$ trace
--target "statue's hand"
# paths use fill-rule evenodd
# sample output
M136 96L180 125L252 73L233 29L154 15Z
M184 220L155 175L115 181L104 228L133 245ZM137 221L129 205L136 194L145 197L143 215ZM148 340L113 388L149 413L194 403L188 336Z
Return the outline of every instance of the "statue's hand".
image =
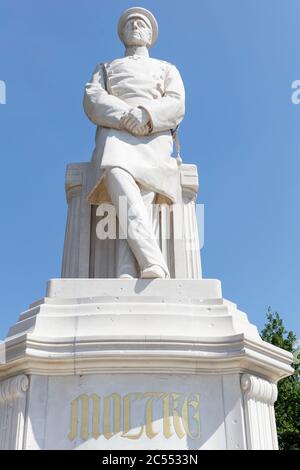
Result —
M144 135L148 133L150 129L147 123L150 123L151 119L147 111L143 108L133 108L126 114L122 117L121 124L122 128L135 135Z

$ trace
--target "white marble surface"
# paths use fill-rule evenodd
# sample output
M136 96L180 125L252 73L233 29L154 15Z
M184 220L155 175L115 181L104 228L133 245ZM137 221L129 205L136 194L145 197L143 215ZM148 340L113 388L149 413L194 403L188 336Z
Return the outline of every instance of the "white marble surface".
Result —
M114 167L122 168L127 171L140 183L147 188L168 198L173 202L177 202L177 190L178 170L176 160L172 158L173 144L171 130L175 130L184 117L185 109L185 90L180 74L175 66L165 61L149 57L149 53L155 34L156 20L148 10L134 7L124 12L119 21L119 34L125 46L125 56L97 65L90 80L85 86L84 109L88 117L97 127L95 149L93 153L93 159L102 170ZM103 198L99 197L97 186L88 199L99 204ZM101 177L98 184L101 185Z
M19 450L23 449L26 414L27 393L29 385L29 381L28 376L22 374L0 381L0 450Z
M110 279L107 270L103 270L105 279L94 278L100 270L90 263L97 260L97 247L92 235L94 229L93 214L86 197L95 181L96 157L92 163L71 165L67 173L67 195L69 207L63 267L63 279L52 279L48 282L46 296L30 305L11 328L5 341L6 363L0 365L0 449L277 449L277 440L273 406L277 396L276 381L291 374L292 355L261 340L256 327L249 322L246 314L240 311L235 304L223 298L220 281L201 278L200 255L196 240L191 243L188 237L195 231L196 225L194 204L198 185L197 172L193 165L183 165L178 173L180 180L176 187L187 213L179 218L173 217L173 229L180 226L184 234L181 240L160 246L175 279L136 280ZM105 124L111 134L128 141L144 139L156 160L167 132L167 160L171 160L171 145L169 129L178 124L184 115L184 89L179 75L174 66L149 59L147 49L156 37L155 20L144 10L148 32L133 41L135 20L121 26L121 36L126 45L126 58L121 61L126 71L146 61L149 68L138 67L142 75L162 66L161 77L145 76L140 85L152 87L153 78L169 84L166 90L158 88L161 96L142 104L145 110L141 112L139 95L130 103L106 92L102 77L97 71L86 91L86 112L99 127L109 115L113 122ZM169 196L160 183L165 180L166 173L161 172L162 178L150 178L147 184L158 183L157 193ZM117 62L107 78L111 87L118 70ZM111 252L103 249L99 258L109 260ZM162 217L158 226L161 233L165 233L165 221ZM102 141L96 137L96 156ZM115 91L121 91L119 81Z
M27 429L25 445L27 449L188 449L245 449L246 445L239 375L230 375L223 382L223 377L218 375L185 377L180 375L120 375L112 375L73 377L32 377L29 403L30 425ZM84 424L82 401L78 400L78 425L71 430L72 415L71 402L84 394L89 398L87 428L81 435ZM120 398L117 407L120 416L114 424L113 401L110 397L109 426L105 429L104 408L108 409L107 402L104 406L104 398L116 392ZM130 430L124 433L124 396L139 392L139 397L130 396ZM195 400L195 407L188 407L188 427L186 431L182 416L182 405L185 398ZM100 397L97 430L93 429L93 415L95 420L95 409L93 409L93 393ZM163 404L164 398L169 401L170 416L166 413L164 423ZM150 405L151 393L158 393ZM175 394L179 396L177 405L173 402ZM178 419L174 418L172 410L178 411ZM152 410L152 420L147 420L150 409ZM133 439L127 436L137 436L141 434L139 438ZM199 408L197 400L199 396Z
M222 298L221 286L218 280L158 280L78 279L52 279L48 284L46 297L32 304L28 310L22 313L18 321L10 330L5 342L7 363L0 367L0 378L19 371L26 373L59 374L86 374L111 371L129 373L133 371L169 373L210 373L216 371L230 373L250 370L274 382L290 373L291 355L261 340L255 326L248 321L246 314L238 310L235 304Z
M118 236L114 239L106 239L102 240L97 237L97 225L100 220L97 210L99 206L89 204L87 198L89 191L95 184L97 177L97 167L95 163L76 163L68 165L66 175L66 192L68 204L68 209L62 267L62 278L116 278ZM198 189L198 177L196 165L184 164L180 166L180 178L178 191L181 195L182 203L176 207L163 204L155 206L153 210L153 225L164 259L167 264L172 278L198 279L202 277L200 255L200 245L197 224L195 203ZM203 221L199 220L202 226L198 230L203 232Z
M261 340L255 326L250 324L245 313L238 310L235 304L223 299L220 282L216 280L178 280L53 279L48 282L46 297L34 302L11 329L5 341L7 363L0 366L0 440L2 448L65 449L79 448L204 449L276 449L277 443L273 405L276 398L276 381L291 373L292 355ZM113 393L118 393L117 424L112 436L108 433L111 420L107 397ZM127 394L137 394L135 398L131 395L130 419L133 424L128 429L128 411L126 399ZM99 415L84 419L84 413L93 413L91 403L99 407ZM199 411L201 435L194 436L199 422L193 416ZM138 439L131 439L127 436L138 433L142 424L145 428ZM146 393L156 394L152 406ZM83 432L73 428L78 419ZM73 401L73 416L70 408ZM178 405L174 394L178 394Z

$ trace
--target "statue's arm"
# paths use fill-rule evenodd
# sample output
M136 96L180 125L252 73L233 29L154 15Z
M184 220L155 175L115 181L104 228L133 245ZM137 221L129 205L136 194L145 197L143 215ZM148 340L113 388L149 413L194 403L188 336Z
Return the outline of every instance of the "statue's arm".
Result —
M143 106L148 112L151 118L151 125L153 133L176 128L183 118L185 111L185 92L183 83L180 75L176 67L170 64L167 73L166 72L164 95L159 99L151 101Z
M105 88L103 65L99 64L93 73L91 80L86 84L83 102L84 110L90 120L95 124L104 127L119 129L122 127L121 120L122 116L130 111L131 107L117 97L109 94L108 93Z

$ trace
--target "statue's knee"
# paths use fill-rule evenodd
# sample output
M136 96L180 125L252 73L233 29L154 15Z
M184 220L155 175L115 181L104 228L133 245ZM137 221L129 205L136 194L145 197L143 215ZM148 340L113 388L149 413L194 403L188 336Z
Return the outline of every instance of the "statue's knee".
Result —
M108 180L113 181L117 180L122 177L122 174L124 174L124 170L118 167L114 167L107 170L106 177Z

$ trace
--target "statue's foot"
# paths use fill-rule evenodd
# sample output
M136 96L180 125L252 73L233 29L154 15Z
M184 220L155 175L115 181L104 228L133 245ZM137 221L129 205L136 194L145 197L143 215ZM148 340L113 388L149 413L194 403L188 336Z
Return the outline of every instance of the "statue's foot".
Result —
M144 269L145 270L141 271L141 278L160 278L164 279L168 277L166 272L158 265L153 265L149 267Z
M119 277L119 279L134 279L137 277L130 274L124 273L125 274L121 274Z

